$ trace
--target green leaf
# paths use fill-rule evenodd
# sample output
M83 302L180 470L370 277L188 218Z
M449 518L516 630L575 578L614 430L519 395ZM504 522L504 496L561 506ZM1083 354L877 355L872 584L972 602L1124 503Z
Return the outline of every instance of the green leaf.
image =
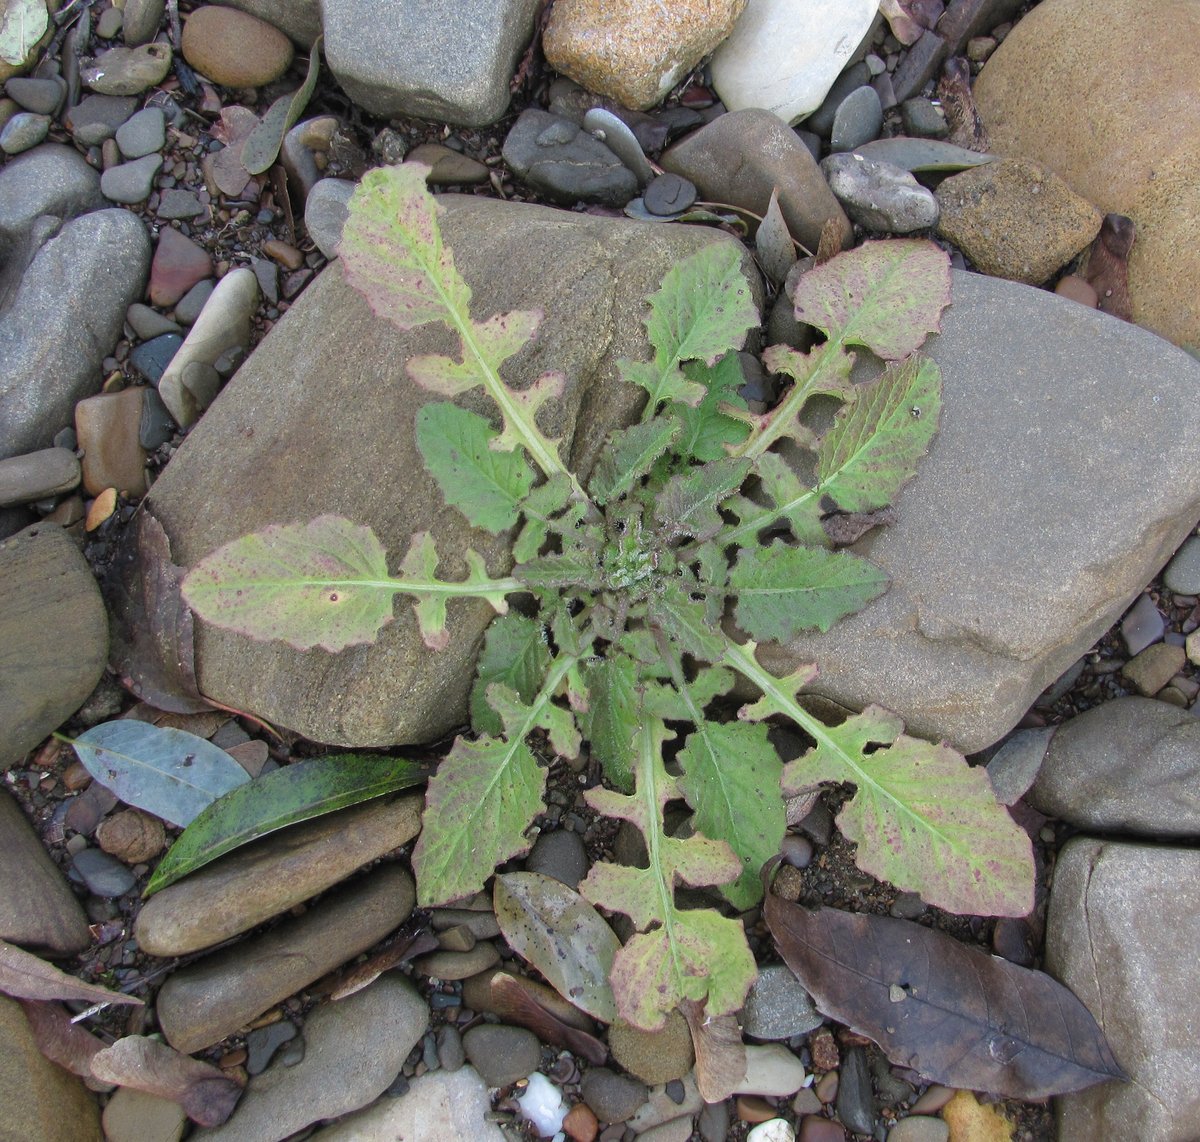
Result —
M306 77L300 88L275 100L259 124L246 139L241 152L241 162L247 172L253 175L265 172L275 161L287 131L296 122L311 98L317 82L322 38L319 34L311 47Z
M613 432L595 467L588 484L588 490L594 501L601 505L629 491L635 481L647 473L680 433L683 427L677 420L667 417L656 417L646 422Z
M794 296L796 319L821 329L833 341L866 346L884 360L899 360L920 347L928 333L939 332L941 312L951 301L949 260L945 252L926 240L869 241L809 271L800 278Z
M525 524L514 543L513 558L516 563L526 562L538 555L549 534L559 523L564 527L572 527L573 521L565 519L555 519L571 502L572 491L570 481L565 473L557 475L531 491L519 507L525 518ZM576 508L582 510L583 505L576 501Z
M181 730L161 727L132 719L125 719L96 724L72 741L73 748L92 777L127 804L142 809L175 825L186 826L216 798L251 780L245 769L225 751L202 738Z
M679 454L703 462L723 459L726 455L725 444L735 445L744 441L749 432L748 425L722 412L721 405L728 405L738 409L745 409L745 402L738 390L745 380L737 352L728 352L712 366L699 362L688 362L682 367L687 380L704 386L704 396L694 408L681 403L671 408L671 414L681 420L684 429L675 446Z
M0 60L17 67L24 65L37 44L46 31L49 23L46 0L5 0L0 16Z
M592 752L601 764L606 780L618 790L629 792L633 787L634 750L633 743L638 726L638 692L639 666L633 659L623 653L611 653L606 657L587 663L583 674L588 696L588 709L581 719L582 727L590 743Z
M708 623L704 603L690 598L678 582L669 581L649 600L647 616L652 626L662 631L679 649L703 661L712 662L719 660L724 650L725 637Z
M676 785L664 769L660 750L669 733L660 720L646 719L635 735L636 791L631 797L598 787L584 794L590 806L603 814L632 822L646 839L650 865L645 869L597 863L581 885L582 895L601 907L626 913L642 934L634 936L615 956L611 980L619 1014L626 1021L647 1031L661 1028L671 1010L685 999L706 1003L707 1015L718 1016L739 1010L757 970L741 925L710 910L679 910L674 903L674 889L681 884L696 886L728 883L741 873L741 863L727 844L697 835L682 840L664 835L662 812L667 801L677 795Z
M918 461L925 455L937 431L941 407L940 372L935 362L911 357L898 365L890 366L872 385L859 387L857 400L839 411L832 428L824 435L819 448L819 482L813 496L830 496L842 511L865 512L889 505L916 472Z
M724 458L693 467L669 479L654 505L654 518L668 537L691 536L704 540L713 537L724 525L715 507L740 487L751 467L750 460Z
M558 589L572 587L593 587L599 580L595 557L585 552L578 550L544 556L533 559L514 568L514 576L528 587L542 589Z
M495 880L494 903L497 921L509 945L536 969L569 1002L606 1024L614 1021L618 1014L608 977L620 944L609 925L579 893L557 879L530 871L498 875Z
M764 452L756 458L754 471L759 477L762 494L769 502L765 506L742 496L725 505L739 517L739 523L722 531L718 540L723 544L746 546L754 542L757 532L783 519L791 527L794 538L800 543L815 546L826 546L829 541L821 522L820 494L813 488L804 486L786 460L778 453Z
M753 638L786 641L802 630L816 628L824 633L839 619L860 610L887 589L888 577L872 563L849 552L774 543L768 547L742 548L730 573L729 588L736 600L734 618L739 627Z
M426 773L416 763L397 758L360 754L338 754L296 762L229 790L196 816L160 861L142 896L147 897L240 846L288 826L406 788L425 780Z
M857 844L856 860L863 870L900 888L917 892L928 903L958 914L1025 916L1033 906L1034 865L1029 838L997 800L983 768L973 768L945 744L936 745L903 735L899 718L873 706L836 727L825 726L796 701L796 689L816 673L811 667L780 681L756 663L753 643L729 646L724 663L741 672L764 696L738 713L740 718L757 720L777 713L791 719L815 741L815 748L783 769L784 793L810 789L822 782L852 783L858 791L839 813L838 824L845 836Z
M551 659L544 626L540 623L513 611L495 619L487 628L483 650L478 661L470 699L471 723L475 730L494 736L502 732L502 721L487 701L487 687L493 683L501 683L511 689L525 702L532 701L546 674Z
M447 503L458 508L472 525L496 535L515 525L519 517L519 504L528 495L535 474L518 451L496 451L492 446L498 435L484 417L445 401L427 403L419 410L416 420L416 439L427 469L437 481Z

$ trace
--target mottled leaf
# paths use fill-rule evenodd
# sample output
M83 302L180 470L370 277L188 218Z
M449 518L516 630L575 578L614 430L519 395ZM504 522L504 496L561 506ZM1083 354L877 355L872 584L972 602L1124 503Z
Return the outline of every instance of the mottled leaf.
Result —
M720 543L749 546L761 529L777 523L788 523L797 542L808 545L827 545L828 539L821 522L820 494L813 488L805 486L785 459L777 453L765 452L755 459L755 472L759 478L762 497L766 504L740 497L726 505L739 519L739 524L727 528L720 533Z
M749 471L751 462L745 459L724 458L693 467L670 478L654 503L654 518L668 537L691 536L701 540L709 539L720 530L724 522L716 510L718 505L740 487Z
M675 450L678 454L703 462L718 460L726 456L725 444L735 445L743 441L749 433L748 425L728 415L720 406L725 405L737 409L745 409L745 402L738 390L745 380L737 352L725 353L712 367L700 362L686 362L682 369L689 381L704 385L704 395L697 406L678 404L670 411L683 425L683 431L675 443Z
M885 591L889 582L886 575L869 561L846 551L832 551L816 547L795 547L776 542L768 547L749 547L741 549L729 575L729 589L735 600L734 618L739 627L756 640L788 641L802 630L815 629L825 632L843 616L857 612Z
M615 1020L617 1013L608 976L620 944L609 925L578 892L557 880L531 871L498 875L495 880L494 903L497 920L509 945L534 967L566 1000L607 1024Z
M516 693L523 702L532 702L545 676L550 662L550 653L545 629L542 624L513 611L495 619L487 628L483 650L478 660L470 699L471 723L477 731L495 736L502 732L501 718L487 701L487 687L493 683L501 683Z
M818 327L834 342L866 346L884 360L899 360L920 347L928 333L939 332L941 312L951 301L949 260L945 252L926 240L872 241L845 252L800 277L794 296L796 319Z
M633 787L634 750L633 743L638 726L638 664L625 654L611 653L605 657L588 663L584 671L584 679L587 687L588 709L581 719L581 725L590 743L592 753L600 762L607 782L622 792L630 792Z
M48 13L46 0L6 0L0 12L0 60L16 67L22 66L48 28Z
M63 972L36 956L0 939L0 992L19 999L40 1000L75 1000L93 1004L142 1005L142 1000L87 983Z
M667 636L679 650L707 662L716 662L724 651L725 640L720 631L709 624L703 601L692 600L677 581L663 583L662 589L650 599L647 611L648 622Z
M1039 1100L1125 1077L1090 1011L1065 987L1044 973L1023 968L922 925L888 916L854 915L827 908L810 911L768 893L764 916L782 956L825 1015L876 1042L893 1063L913 1070L932 1082L1026 1100Z
M519 517L519 504L528 495L535 475L519 451L497 451L492 445L498 435L484 417L446 401L435 401L422 406L416 417L416 439L427 469L436 480L447 503L459 509L471 525L497 535L516 524Z
M195 817L159 863L143 894L147 897L236 848L285 827L425 781L426 773L418 764L398 758L361 754L337 754L296 762L227 791Z
M275 100L257 127L250 133L242 147L241 162L252 176L268 170L276 160L285 135L307 106L317 83L322 38L319 34L311 47L306 77L300 88Z
M601 505L629 491L636 480L647 474L681 432L683 427L676 419L665 417L656 417L643 423L614 431L596 464L588 484L588 492L596 503Z
M788 273L797 260L796 250L778 202L778 187L772 189L770 202L755 235L755 251L757 260L766 277L777 287L782 285Z
M520 506L526 522L513 545L513 562L520 563L530 560L539 554L550 532L562 521L564 517L555 518L566 509L571 501L572 491L569 478L564 474L557 475L532 490ZM576 508L583 508L577 501Z
M129 805L139 808L178 826L186 826L216 798L251 780L244 768L218 746L185 731L159 727L131 718L96 724L73 740L73 749L94 779Z

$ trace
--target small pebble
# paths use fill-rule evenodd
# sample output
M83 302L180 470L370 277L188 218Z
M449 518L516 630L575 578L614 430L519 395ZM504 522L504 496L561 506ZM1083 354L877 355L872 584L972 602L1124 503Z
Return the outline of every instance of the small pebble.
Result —
M19 112L11 117L0 132L0 150L9 155L21 153L35 147L45 139L49 130L50 120L48 116L25 112Z
M551 877L572 888L576 888L589 871L589 862L582 839L575 832L562 829L557 829L540 835L525 861L526 870Z
M134 159L143 157L162 149L165 143L165 115L160 107L147 107L135 114L117 129L115 137L118 146L126 159Z
M1157 643L1146 648L1125 664L1122 673L1141 695L1151 697L1158 693L1184 666L1187 656L1184 648L1164 643Z
M747 1142L795 1142L796 1135L791 1125L781 1118L773 1117L753 1127L747 1134Z
M738 1117L740 1121L756 1124L766 1122L776 1117L776 1108L763 1097L752 1095L738 1095L735 1102Z
M206 213L206 208L195 193L181 189L168 189L161 192L157 213L160 218L167 220L181 220L197 217Z
M1121 621L1120 630L1128 652L1131 656L1136 655L1146 648L1162 639L1165 629L1165 620L1148 594L1142 594Z
M752 1038L766 1040L785 1040L795 1035L808 1033L821 1025L823 1018L817 1011L810 996L792 971L785 964L772 964L761 969L747 997L741 1017L744 1033Z
M456 1027L446 1023L438 1029L436 1037L437 1054L439 1063L442 1069L451 1072L456 1071L462 1067L465 1061L465 1053L460 1033Z
M86 848L74 855L71 866L83 881L90 892L97 896L108 898L119 897L135 888L136 880L131 870L114 857L98 849Z
M412 963L416 973L443 980L461 980L482 972L496 965L500 959L499 953L493 944L482 940L467 952L439 951L420 957Z
M1096 289L1083 278L1075 274L1068 274L1059 280L1055 288L1055 293L1093 309L1098 308L1099 298Z
M948 1142L950 1132L948 1124L939 1118L911 1115L898 1121L887 1134L888 1142Z
M298 1032L294 1024L284 1019L264 1027L258 1028L249 1032L246 1037L248 1056L246 1067L248 1074L253 1075L261 1073L268 1065L282 1046L295 1038Z
M129 363L149 384L156 385L182 343L182 336L174 333L167 333L135 346L129 356Z
M527 1029L487 1023L470 1028L462 1038L466 1056L489 1087L503 1087L527 1077L537 1070L541 1057L541 1046L536 1036Z
M588 1070L583 1076L581 1084L581 1094L601 1123L619 1123L631 1118L647 1100L649 1092L646 1085L629 1076L618 1074L605 1067L595 1067Z
M695 186L688 180L669 172L654 177L646 187L643 196L643 202L647 211L654 215L668 216L688 210L696 202L697 194Z
M104 171L101 177L101 192L111 201L122 204L132 205L144 202L152 192L154 179L163 165L161 155L154 153L132 161L114 166Z
M910 137L943 138L948 135L950 130L942 108L926 98L916 97L905 101L899 106L906 133Z
M1200 594L1200 536L1194 535L1187 539L1169 563L1164 572L1163 581L1167 589L1178 595L1193 595Z
M9 79L5 85L5 94L26 111L45 116L54 116L58 112L66 92L66 84L60 77L48 78L40 78L17 76Z
M830 146L832 152L847 152L876 138L882 128L883 112L879 95L872 86L862 86L850 93L839 105L833 121Z
M151 453L171 439L175 430L175 423L157 390L151 389L144 393L141 418L139 425L139 445L147 451Z
M111 7L104 10L96 24L96 35L102 39L115 39L120 33L123 26L123 13L119 8Z

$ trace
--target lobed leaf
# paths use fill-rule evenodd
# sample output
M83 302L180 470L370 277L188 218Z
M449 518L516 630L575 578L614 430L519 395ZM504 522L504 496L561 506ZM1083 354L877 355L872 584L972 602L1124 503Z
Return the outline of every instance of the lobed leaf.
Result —
M437 482L447 503L459 509L471 525L497 535L517 524L520 513L519 503L528 495L535 475L520 452L497 451L492 446L498 435L484 417L445 401L427 403L419 410L416 420L416 439L427 469Z
M738 391L745 379L737 353L728 352L712 366L696 361L684 363L683 372L690 382L703 385L705 394L697 405L678 404L672 407L671 414L683 423L683 430L675 445L678 454L702 462L723 459L726 455L726 445L737 445L745 439L750 429L746 424L727 414L721 406L744 411L747 405Z
M739 520L738 525L728 527L720 533L720 541L726 545L734 544L748 546L762 529L784 521L789 525L797 542L812 546L824 546L829 542L821 521L820 495L815 488L805 486L785 459L777 453L765 452L756 458L754 471L758 476L762 495L768 502L763 504L745 497L738 497L725 505Z
M588 491L594 501L601 505L628 492L636 481L647 474L682 431L682 424L670 417L656 417L648 421L615 431L610 436L606 447L596 464L588 484Z
M146 898L236 848L285 827L417 784L427 776L418 764L398 758L358 754L337 754L297 762L235 787L218 798L196 816L160 861L142 895Z
M629 792L633 789L635 759L634 738L638 728L638 700L639 666L631 657L622 653L611 653L605 657L589 662L584 669L584 679L587 689L588 709L581 719L581 725L589 741L592 753L600 761L606 781L620 791Z
M736 624L754 639L786 641L805 629L828 630L839 619L860 610L887 589L888 577L870 561L846 551L833 552L821 547L794 547L779 542L767 547L742 548L729 576L730 593L736 598L734 617Z
M573 521L554 518L571 504L572 493L571 484L566 474L558 474L532 490L520 506L525 522L514 544L512 557L516 563L526 562L538 555L551 531L562 526L570 527ZM576 501L575 507L581 510L583 505Z
M484 645L476 666L476 675L470 698L471 724L478 731L494 736L502 732L503 724L498 714L487 701L487 689L493 683L501 683L517 694L522 701L531 702L538 691L549 667L551 656L543 624L520 614L511 612L495 619L487 628Z
M713 538L724 523L716 507L741 486L750 469L751 461L726 457L693 467L670 478L654 503L654 519L668 537L691 536L701 540Z
M678 650L706 662L717 662L724 651L726 641L720 630L710 626L703 601L691 599L678 581L667 581L648 602L647 617L652 627L662 631Z

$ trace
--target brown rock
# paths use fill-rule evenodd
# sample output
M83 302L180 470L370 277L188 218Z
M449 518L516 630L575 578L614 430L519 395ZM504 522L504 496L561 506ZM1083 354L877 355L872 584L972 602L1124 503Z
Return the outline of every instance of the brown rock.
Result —
M577 1103L568 1113L562 1122L562 1129L573 1142L593 1142L599 1130L599 1124L596 1116L585 1103Z
M78 461L72 452L62 448L50 448L0 460L0 507L33 502L44 498L58 496L77 487L80 480L80 470Z
M160 819L135 809L130 809L118 813L102 821L98 827L96 837L101 848L131 866L147 861L161 852L166 844L164 827Z
M318 903L302 916L286 920L264 933L174 972L160 990L156 1004L159 1023L172 1046L185 1053L195 1052L220 1041L276 1004L378 942L411 915L415 900L413 877L397 864L388 864Z
M1055 288L1055 292L1059 295L1068 298L1093 309L1098 307L1098 294L1094 287L1085 279L1075 274L1069 274L1060 279Z
M191 66L217 84L234 88L262 86L280 78L287 70L293 59L293 46L287 36L266 22L244 12L224 7L205 6L196 9L187 19L183 30L181 46L184 57Z
M94 496L109 487L131 496L140 496L146 491L145 466L147 454L140 444L139 433L145 389L137 386L118 393L96 395L81 401L75 407L75 424L79 446L84 452L82 469L85 492Z
M167 227L161 231L151 266L149 289L149 299L152 304L163 307L173 306L197 283L213 275L212 259L207 252L173 228Z
M499 962L500 956L494 945L486 941L479 941L468 951L454 951L440 950L414 960L413 968L418 973L442 980L463 980L487 971Z
M421 797L409 796L373 801L288 828L229 854L181 882L163 889L145 904L136 923L135 934L142 949L152 955L175 956L208 947L240 933L343 880L357 868L408 842L419 832Z
M1092 205L1073 192L1062 179L1034 163L1003 159L946 178L935 191L941 211L936 233L959 246L983 273L1037 286L1082 250L1099 233L1102 217Z
M614 1059L626 1070L651 1086L680 1078L689 1072L694 1061L694 1054L689 1030L683 1016L676 1010L671 1013L662 1029L657 1031L647 1032L620 1021L611 1025L609 1031L609 1045Z
M1162 643L1156 643L1142 650L1124 666L1122 673L1134 686L1140 694L1149 697L1161 690L1183 667L1186 661L1186 648Z

